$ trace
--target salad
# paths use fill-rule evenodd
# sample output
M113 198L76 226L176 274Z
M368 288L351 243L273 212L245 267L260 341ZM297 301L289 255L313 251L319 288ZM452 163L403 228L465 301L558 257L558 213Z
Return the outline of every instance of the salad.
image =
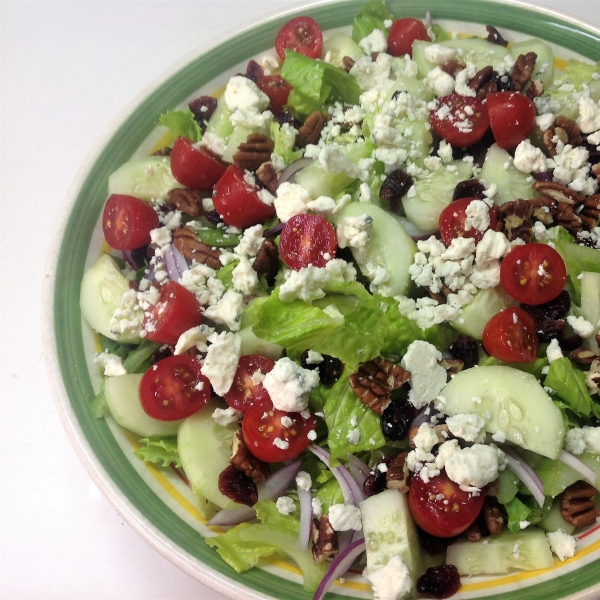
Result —
M108 416L140 438L140 459L178 470L193 490L203 519L226 532L206 540L234 570L244 572L275 553L287 555L302 571L306 590L321 600L336 579L361 570L378 600L414 596L449 598L461 588L461 577L548 568L577 554L577 533L594 526L600 513L595 503L600 460L600 193L600 64L555 60L552 47L538 38L509 42L490 24L479 38L445 32L437 23L392 15L381 0L370 0L357 15L351 32L326 36L309 16L293 18L278 33L273 50L232 78L218 94L193 98L186 108L156 116L165 133L149 156L130 160L111 175L102 223L107 249L82 278L81 315L99 335L102 386L90 409L99 419Z

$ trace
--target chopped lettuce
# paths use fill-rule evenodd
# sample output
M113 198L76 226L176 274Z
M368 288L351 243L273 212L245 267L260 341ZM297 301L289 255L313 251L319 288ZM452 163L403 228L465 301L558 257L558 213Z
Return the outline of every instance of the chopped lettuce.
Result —
M283 516L279 513L274 502L267 500L256 503L254 507L261 524L241 523L220 536L206 538L207 544L215 547L222 558L227 563L238 573L244 572L255 566L261 558L268 557L278 551L286 554L297 563L303 573L304 579L304 588L308 591L315 591L322 579L327 569L327 565L316 566L310 550L302 551L298 549L299 527L299 520L292 515Z
M124 367L128 373L143 373L148 370L152 363L151 358L157 351L160 348L161 344L144 339L139 346L129 353L123 362Z
M189 108L188 109L179 111L168 111L160 116L158 124L168 127L175 138L182 136L187 138L196 143L202 139L202 135L200 127L195 119L193 114Z
M567 63L564 69L563 74L576 89L581 89L584 85L588 85L600 75L600 62L596 63L590 63L571 58Z
M295 143L295 130L288 126L282 126L278 123L274 121L270 123L270 136L275 145L274 148L273 153L282 157L287 165L296 160L302 157L302 152L293 150Z
M327 515L331 506L337 504L344 504L344 497L340 486L337 480L332 476L331 471L327 471L331 474L331 478L316 492L315 497L321 501L322 505L322 514Z
M542 371L544 367L548 366L548 362L547 358L539 358L532 362L520 363L509 363L501 361L491 356L489 356L480 362L480 366L489 366L504 365L529 373L533 374L536 378L540 379L542 375Z
M167 438L153 438L155 439L146 438L140 439L141 447L136 451L136 455L145 461L157 464L167 468L172 464L179 469L182 466L177 448L177 437L169 437Z
M576 415L586 417L595 416L600 418L600 405L593 402L585 383L585 374L581 371L577 370L568 358L564 357L553 361L550 365L549 371L544 382L545 386L551 388Z
M519 533L521 530L521 523L526 521L531 525L538 523L550 509L552 505L552 498L546 496L543 507L540 507L536 500L530 496L516 496L511 500L504 504L508 517L508 528L513 533Z
M98 393L95 397L90 406L91 412L94 417L98 419L103 418L111 413L110 412L104 392L106 377L102 381L100 389Z
M394 16L388 10L383 0L370 0L361 10L354 19L352 33L352 39L357 43L365 37L371 34L375 29L379 29L383 31L387 29L384 23L387 20L394 20Z
M233 234L227 233L223 228L204 228L196 231L197 234L200 241L209 246L214 247L221 247L238 246L241 237L240 234Z

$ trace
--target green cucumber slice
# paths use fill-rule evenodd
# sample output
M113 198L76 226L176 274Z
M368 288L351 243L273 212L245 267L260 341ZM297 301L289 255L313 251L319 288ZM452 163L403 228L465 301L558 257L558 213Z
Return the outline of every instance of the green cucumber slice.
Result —
M339 68L343 68L343 58L347 56L356 61L365 55L365 54L358 44L347 34L340 32L336 32L324 40L321 58L324 59L327 57L329 63Z
M225 140L227 140L233 131L233 126L230 121L231 112L227 107L223 95L218 100L217 107L207 123L205 134L210 133L218 136Z
M583 271L580 276L581 278L581 315L595 326L595 334L598 334L598 325L600 322L600 273ZM599 347L594 335L593 335L584 340L584 344L591 350L598 353Z
M544 458L538 464L533 467L544 485L544 491L546 496L555 497L575 482L583 479L581 474L560 461ZM596 488L600 488L600 456L586 452L577 457L595 472L597 476Z
M554 532L561 528L566 533L571 535L577 527L565 521L562 516L560 502L559 500L555 500L550 510L536 526L548 533Z
M276 362L282 355L283 351L283 347L263 339L257 337L253 332L251 327L245 327L236 333L242 338L242 355L257 354L264 356Z
M477 413L485 422L485 430L493 434L501 431L506 435L506 440L543 456L556 459L563 446L565 430L562 414L538 381L533 375L507 366L499 365L472 368L459 372L439 393L445 400L442 409L448 415L467 413Z

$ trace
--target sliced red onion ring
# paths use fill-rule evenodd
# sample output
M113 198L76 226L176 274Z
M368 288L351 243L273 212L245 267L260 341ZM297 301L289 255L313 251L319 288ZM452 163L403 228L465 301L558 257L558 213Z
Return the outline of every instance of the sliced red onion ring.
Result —
M350 453L347 454L348 462L348 469L353 477L355 478L359 485L363 486L362 485L366 479L370 475L372 471L369 466L357 457Z
M307 550L309 546L310 533L312 517L312 496L311 491L298 488L298 493L300 508L299 549L302 550Z
M175 282L179 282L181 275L173 253L173 246L169 245L164 251L164 258L166 271L168 276L170 280Z
M354 541L350 544L342 551L338 555L331 564L320 584L312 600L322 600L326 593L337 578L343 576L349 569L358 557L365 551L366 545L364 539Z
M303 462L299 460L293 462L274 473L263 482L257 485L258 491L258 500L275 500L283 494L288 489L298 473ZM251 520L256 516L255 508L243 506L237 509L224 509L220 511L211 519L207 523L208 526L230 526Z
M141 268L144 264L144 259L146 255L146 251L147 247L143 247L138 249L130 250L123 250L122 253L123 259L136 271Z
M544 505L545 498L544 491L544 485L538 476L526 460L513 449L503 445L501 448L505 454L508 461L508 467L522 482L528 489L541 507Z
M281 232L284 226L284 223L281 223L277 225L264 232L264 236L267 237L272 237L276 235Z
M557 459L576 471L580 474L594 486L596 486L597 477L595 472L581 460L574 455L564 450L562 450Z
M190 268L185 257L174 245L171 245L172 251L178 271L182 274Z
M360 486L350 473L346 467L342 465L332 468L330 466L330 453L315 444L311 444L308 448L313 453L330 469L340 485L344 498L345 503L357 506L366 498Z
M535 172L530 174L538 181L540 181L547 182L552 181L552 177L550 173L544 172L540 172L538 173Z
M285 182L292 180L295 174L300 170L308 166L313 163L313 159L307 158L301 158L294 161L287 166L283 171L278 181L278 186Z

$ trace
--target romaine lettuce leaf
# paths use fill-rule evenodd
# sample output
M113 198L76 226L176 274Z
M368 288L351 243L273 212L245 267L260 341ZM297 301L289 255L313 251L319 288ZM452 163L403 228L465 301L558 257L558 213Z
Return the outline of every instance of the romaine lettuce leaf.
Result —
M168 127L175 138L182 136L187 138L194 142L199 142L202 138L201 130L190 109L189 109L178 111L168 111L160 116L158 124Z
M284 160L287 165L301 157L302 153L299 151L293 151L296 137L294 133L295 130L289 127L283 127L278 123L274 121L270 125L270 136L275 145L273 153L280 155ZM315 111L310 111L308 114Z
M143 438L138 441L143 445L136 451L136 455L145 461L167 467L173 464L178 468L182 467L177 447L177 441L176 437L170 437L168 438Z
M337 504L344 504L344 497L338 482L332 475L332 478L330 479L316 492L315 497L321 501L322 505L322 513L327 516L330 506Z
M584 84L588 84L600 75L600 62L596 63L588 63L572 58L570 58L562 74L568 78L569 83L573 84L577 89L581 89Z
M373 30L378 29L385 31L386 29L384 22L387 20L394 20L394 18L387 8L383 0L370 0L361 10L354 19L352 33L352 39L357 43L365 37L372 33Z
M515 496L512 500L504 504L508 517L508 528L513 533L517 533L521 531L520 522L527 521L531 524L537 524L548 512L552 505L552 498L546 496L543 507L540 507L535 499L530 496L523 496L519 497Z
M304 588L308 591L315 591L322 579L327 569L327 565L316 566L310 550L302 551L298 549L299 520L291 515L284 516L279 513L274 502L266 500L257 503L254 507L261 524L241 523L220 536L206 538L206 543L216 548L223 560L239 573L246 571L256 565L261 558L267 557L278 551L283 552L296 562L304 574Z
M123 362L124 367L128 373L144 373L151 365L151 358L160 347L161 344L144 339L139 346L129 353Z

